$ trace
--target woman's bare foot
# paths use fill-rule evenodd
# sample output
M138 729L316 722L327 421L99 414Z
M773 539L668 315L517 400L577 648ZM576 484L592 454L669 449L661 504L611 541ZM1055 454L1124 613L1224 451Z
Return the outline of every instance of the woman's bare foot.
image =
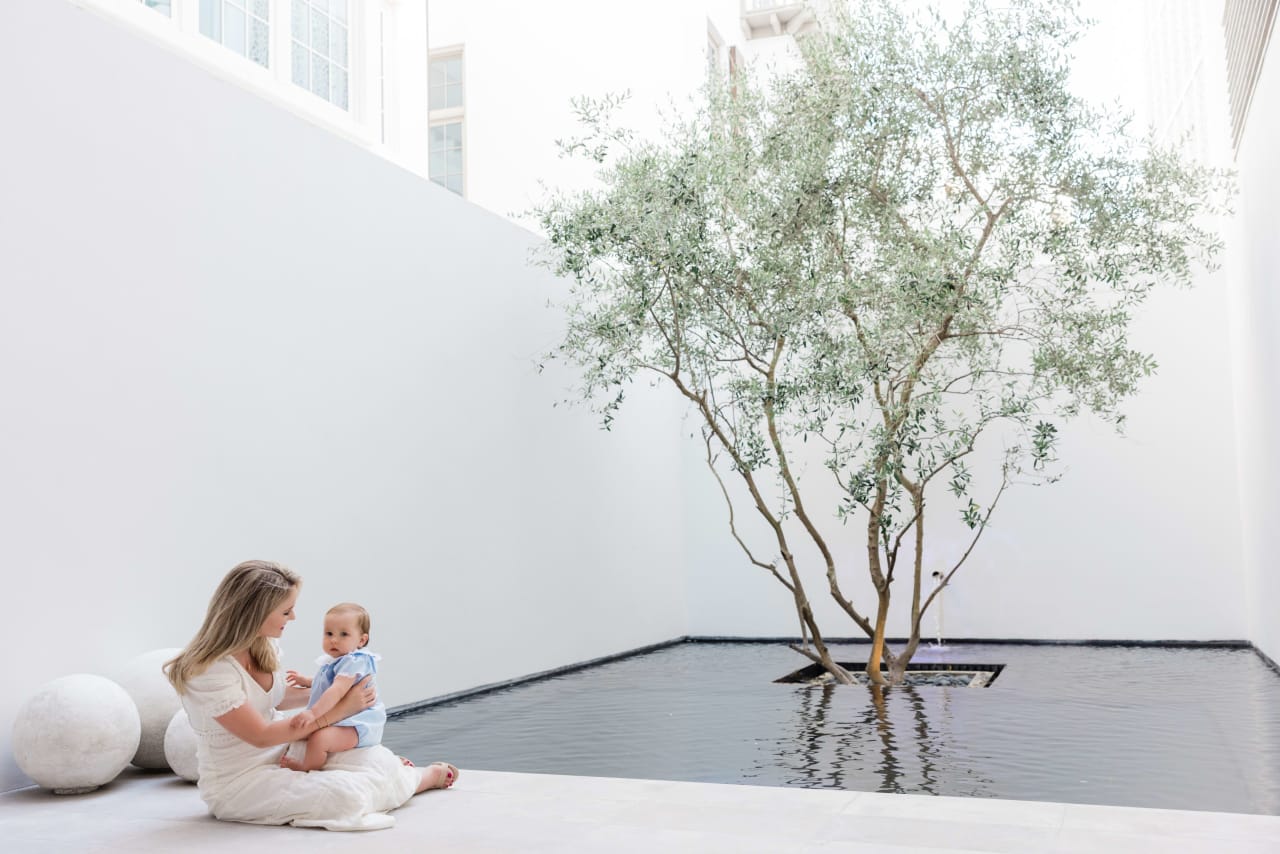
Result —
M397 756L397 757L405 767L415 767L414 763L407 757L403 756Z
M460 776L459 770L454 766L445 762L435 762L421 770L418 792L434 789L446 789L452 786Z

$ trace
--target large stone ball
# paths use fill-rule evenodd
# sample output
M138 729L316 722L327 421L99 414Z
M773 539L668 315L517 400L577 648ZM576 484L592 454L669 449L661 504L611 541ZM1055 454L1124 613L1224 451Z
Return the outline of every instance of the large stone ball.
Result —
M185 709L179 708L170 721L165 733L163 745L165 757L170 768L180 777L190 782L198 782L197 737L190 723Z
M165 758L164 741L167 727L180 705L180 699L162 670L162 665L177 655L181 650L174 648L153 650L133 658L114 674L115 679L129 694L135 702L141 722L142 732L136 754L131 761L136 766L148 769L166 769L170 767Z
M129 763L140 743L141 725L137 709L129 694L119 685L104 677L86 674L72 674L45 684L19 708L12 730L13 755L19 767L39 785L60 794L71 794L91 791L113 780Z

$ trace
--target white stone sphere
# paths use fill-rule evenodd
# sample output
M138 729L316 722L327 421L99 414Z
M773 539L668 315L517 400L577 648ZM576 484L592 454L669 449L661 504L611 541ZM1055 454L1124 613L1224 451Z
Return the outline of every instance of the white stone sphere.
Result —
M19 708L12 730L13 755L19 767L39 785L60 794L71 794L91 791L113 780L128 765L140 741L141 725L136 706L126 691L113 681L97 675L73 674L46 683Z
M191 726L185 709L179 708L170 721L165 733L163 745L165 757L170 768L180 777L190 782L198 782L197 736Z
M132 762L135 766L148 769L166 769L170 767L165 758L164 741L167 728L176 711L180 708L180 699L162 670L162 665L180 652L177 648L165 648L144 653L130 660L114 674L114 678L129 694L136 704L142 727L141 739Z

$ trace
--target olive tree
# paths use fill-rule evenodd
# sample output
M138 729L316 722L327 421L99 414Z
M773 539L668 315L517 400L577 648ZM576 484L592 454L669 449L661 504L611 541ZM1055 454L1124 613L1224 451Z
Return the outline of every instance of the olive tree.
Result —
M1184 160L1174 149L1132 136L1124 116L1091 106L1068 89L1071 47L1084 28L1070 2L1012 0L997 7L976 1L952 20L885 2L860 3L803 40L794 70L712 80L689 111L671 118L660 140L648 142L613 126L613 98L575 102L586 133L561 147L598 163L596 189L554 195L536 211L548 239L541 262L571 280L565 340L552 355L579 367L581 397L599 407L606 428L618 413L627 385L647 376L679 393L698 418L710 467L729 503L729 530L751 563L772 574L788 592L801 626L800 651L845 684L854 678L831 657L809 592L816 583L872 642L867 673L878 684L899 682L920 640L922 618L941 589L922 584L928 520L957 512L970 536L946 559L942 585L953 583L1011 482L1054 478L1055 440L1061 422L1087 410L1120 425L1121 406L1156 363L1128 341L1132 313L1159 284L1187 284L1198 265L1211 264L1220 242L1207 223L1224 207L1230 177ZM896 650L884 642L895 582L906 587L909 638ZM764 526L769 546L752 546L735 493ZM868 573L876 600L863 603L846 594L850 573ZM837 549L831 531L837 525L857 525L856 547ZM817 453L823 464L800 469L796 458ZM799 542L814 556L812 569L800 565ZM996 452L974 454L983 438Z

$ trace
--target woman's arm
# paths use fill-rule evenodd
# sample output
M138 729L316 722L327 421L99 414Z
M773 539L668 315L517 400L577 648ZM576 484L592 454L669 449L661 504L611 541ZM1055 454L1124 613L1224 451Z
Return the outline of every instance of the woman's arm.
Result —
M291 719L291 727L295 730L303 729L330 711L345 696L356 679L355 675L338 675L334 677L333 684L320 695L311 707L300 712ZM329 720L343 720L340 716Z
M293 728L291 720L287 719L267 723L248 703L244 703L231 711L214 719L226 730L242 740L256 747L264 748L283 744L308 737L317 730L372 706L376 701L376 691L366 677L356 684L343 696L329 713L320 716L302 728Z

